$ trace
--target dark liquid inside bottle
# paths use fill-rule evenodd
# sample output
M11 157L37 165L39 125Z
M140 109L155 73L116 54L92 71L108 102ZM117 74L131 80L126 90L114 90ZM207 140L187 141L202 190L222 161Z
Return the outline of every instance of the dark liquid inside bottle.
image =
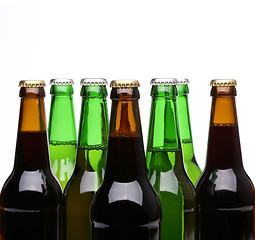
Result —
M206 240L249 240L253 239L253 191L251 182L244 171L241 162L241 155L238 130L238 126L215 126L210 128L209 142L210 148L208 148L207 163L207 167L197 187L199 214L199 239Z
M61 191L56 181L52 176L46 161L44 160L48 158L48 150L46 140L46 132L19 132L16 151L16 161L14 169L11 175L3 188L2 197L2 201L4 201L4 211L2 211L4 230L3 228L4 240L24 239L29 240L54 240L59 239L59 206L61 195Z
M144 176L145 162L135 161L140 158L144 159L142 138L130 137L110 137L109 142L108 157L111 161L108 166L110 170L105 177L106 179L97 194L100 195L96 202L94 214L95 218L94 227L94 239L118 239L127 240L134 239L140 240L155 239L159 239L159 220L157 220L158 208L158 204L156 201L155 194L148 183L148 180ZM117 160L120 153L122 157L121 161Z
M105 177L101 186L94 197L91 210L92 232L92 240L116 239L121 240L154 240L159 239L161 214L160 209L159 200L148 179L147 175L145 157L138 104L139 92L137 87L123 87L123 82L120 81L122 88L117 88L113 87L111 94L112 106L107 154ZM127 85L130 86L130 81Z

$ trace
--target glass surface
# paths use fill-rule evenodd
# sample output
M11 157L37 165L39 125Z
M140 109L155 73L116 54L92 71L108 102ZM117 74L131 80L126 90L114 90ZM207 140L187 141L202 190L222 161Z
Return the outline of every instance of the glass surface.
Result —
M108 116L106 98L107 94L105 86L83 86L81 90L82 101L80 123L76 161L74 172L65 189L63 199L62 208L62 235L65 240L91 239L91 224L89 219L91 202L95 193L101 184L103 180L105 169L106 152L107 146L108 120Z
M186 171L194 186L195 186L197 181L201 174L201 171L196 161L194 154L193 143L191 127L190 121L190 117L188 99L188 95L189 91L188 86L187 84L179 84L178 86L177 84L178 94L177 101L178 107L178 111L180 126L180 133L182 145L184 162L184 166Z
M34 239L45 240L59 240L59 210L62 194L61 189L53 175L50 169L50 162L48 152L48 146L45 119L44 100L43 102L44 92L42 88L26 88L22 87L20 92L21 100L20 114L16 148L14 168L11 174L3 186L0 200L1 210L1 222L3 229L3 234L2 239L7 240L27 239L30 240Z
M185 171L183 163L182 147L180 142L179 125L176 100L177 90L175 85L160 85L158 86L153 86L151 92L152 100L148 139L146 162L150 181L157 193L160 200L162 211L161 239L196 239L196 208L195 191L193 186Z
M147 149L147 161L150 162L150 166L148 168L150 169L149 178L153 187L156 191L158 195L161 204L162 212L161 237L161 239L167 239L167 237L171 237L173 239L183 239L184 223L184 198L183 194L182 189L174 172L173 167L171 163L175 163L176 159L180 158L181 151L172 151L171 149L162 151L162 149L153 148L155 149Z
M128 240L132 239L137 240L158 240L160 235L160 212L159 201L155 192L149 182L146 174L145 157L143 145L138 104L139 93L137 88L113 88L111 94L112 106L106 170L103 183L96 194L92 204L91 214L92 226L92 239L117 239Z
M76 130L75 120L72 93L73 95L73 90L72 85L51 85L51 103L49 123L48 131L49 133L49 138L50 154L52 170L58 179L61 185L64 191L66 185L72 174L74 169L77 143Z
M197 192L199 231L199 240L210 240L214 239L225 240L249 240L254 239L254 189L252 184L243 167L236 111L235 100L236 91L234 87L212 87L211 95L213 96L212 103L211 116L207 154L207 160L205 169L197 184L196 192Z

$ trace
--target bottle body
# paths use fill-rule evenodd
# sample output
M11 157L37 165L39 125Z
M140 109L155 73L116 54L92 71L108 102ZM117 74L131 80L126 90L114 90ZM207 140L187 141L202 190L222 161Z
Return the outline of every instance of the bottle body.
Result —
M199 239L235 239L244 240L253 239L253 231L254 191L252 183L243 169L240 144L235 101L236 90L233 84L229 86L213 86L211 93L213 97L212 104L211 120L209 133L206 168L199 181L196 188L198 205L199 235Z
M107 92L105 86L83 86L81 91L82 101L78 147L74 172L65 189L62 204L62 231L63 239L84 239L91 239L91 226L89 216L91 203L95 193L101 184L103 180L105 169L105 165L107 144L108 122L107 102L106 101Z
M92 239L143 239L159 239L160 235L160 208L158 199L155 192L149 182L146 173L145 159L140 122L138 103L139 93L137 87L124 87L120 88L113 88L111 93L112 105L110 125L109 140L107 152L107 161L105 177L103 183L96 194L92 204L91 214L92 228Z
M20 238L33 239L40 239L44 240L48 239L59 240L59 211L61 196L61 189L51 172L49 160L47 136L45 122L45 115L43 98L44 93L42 88L30 88L22 87L20 92L21 100L21 105L19 127L17 139L14 169L11 174L3 186L1 197L3 233L3 239L11 240Z
M59 239L59 208L61 196L61 191L54 178L53 180L51 171L48 169L33 169L28 171L24 169L15 169L3 187L1 204L3 204L3 239L10 240L18 239L22 236L26 236L26 239L40 239L44 240L49 239L55 240ZM25 155L27 152L22 149L24 145L30 146L34 150L39 150L35 153L42 153L46 158L45 153L49 150L42 146L47 146L46 137L46 132L28 132L30 133L20 132L18 136L16 155L20 155L23 150ZM36 162L39 158L32 156ZM41 146L37 145L41 142ZM28 154L27 157L31 157Z
M149 178L152 185L156 191L160 200L162 212L161 239L196 239L196 206L195 191L193 186L184 169L178 125L176 98L177 93L176 86L172 85L157 86L153 85L151 94L152 96L152 103L149 130L146 161L147 161L147 168L149 171Z
M57 85L53 82L57 79L54 79L50 82L54 85L51 86L51 106L50 111L49 126L48 130L49 134L49 138L50 156L52 169L54 173L58 179L61 185L64 191L66 185L68 181L71 177L74 169L77 143L76 130L74 113L73 100L72 93L73 95L72 80L69 85Z
M178 93L177 101L180 126L181 139L183 152L184 164L185 169L194 186L195 186L197 181L201 174L201 171L196 161L194 153L193 144L192 134L190 120L189 108L188 99L188 94L189 92L188 85L181 82L182 83L177 85Z

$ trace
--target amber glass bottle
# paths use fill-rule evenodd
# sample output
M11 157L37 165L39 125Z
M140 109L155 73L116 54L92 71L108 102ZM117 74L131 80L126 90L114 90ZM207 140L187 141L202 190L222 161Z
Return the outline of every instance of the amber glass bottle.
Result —
M45 82L41 81L21 81L19 85L21 87L20 92L21 102L17 141L14 167L11 174L5 183L2 190L0 204L2 209L3 239L8 240L26 239L27 240L59 240L59 208L62 191L51 171L50 166L49 153L45 120L44 99L45 94L44 91Z
M160 207L158 197L149 182L146 170L145 157L138 104L139 94L138 87L140 82L133 80L122 81L118 80L111 83L112 91L111 93L112 105L106 167L105 177L103 183L96 194L92 204L91 214L92 224L92 239L101 240L101 239L122 240L154 240L159 239L160 221Z
M211 83L212 89L211 91L212 103L209 136L208 145L206 167L197 185L196 191L197 193L199 229L199 240L253 240L253 220L254 190L253 185L243 168L240 144L237 117L235 101L236 91L236 80L213 80Z

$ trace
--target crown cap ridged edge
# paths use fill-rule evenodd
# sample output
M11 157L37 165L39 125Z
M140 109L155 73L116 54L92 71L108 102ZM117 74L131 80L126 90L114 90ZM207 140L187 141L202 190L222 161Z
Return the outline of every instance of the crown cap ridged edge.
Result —
M19 87L24 87L35 88L42 87L46 87L46 84L44 80L21 80L19 83Z
M94 86L99 85L104 86L108 85L108 83L106 79L102 78L84 78L80 81L80 85L84 86L88 86L90 85Z
M236 86L237 84L236 80L234 79L215 79L211 81L210 86Z
M115 88L126 88L130 87L128 88L140 87L140 84L138 80L112 80L110 84L110 87Z
M66 78L54 78L56 79L51 79L50 81L50 85L74 85L74 81L72 79Z
M177 79L175 78L153 78L150 83L150 84L154 86L155 85L177 85Z
M185 84L190 84L190 81L186 78L177 78L177 83L178 85Z

